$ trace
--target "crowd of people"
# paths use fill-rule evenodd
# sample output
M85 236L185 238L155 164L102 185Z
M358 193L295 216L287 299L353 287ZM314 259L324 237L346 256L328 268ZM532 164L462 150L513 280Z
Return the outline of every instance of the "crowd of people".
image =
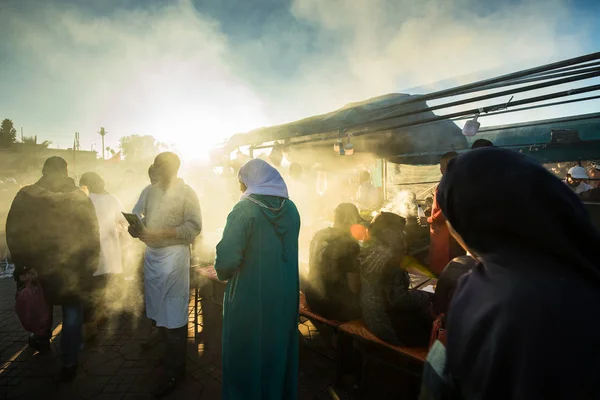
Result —
M476 141L471 150L462 154L445 153L440 162L442 180L417 223L431 227L431 271L440 278L434 294L412 288L405 262L407 219L393 212L380 212L368 223L359 211L381 208L381 196L367 171L361 174L354 202L342 202L335 208L332 226L316 231L309 244L308 274L301 277L299 264L302 208L302 167L292 164L288 186L277 169L258 157L241 165L237 176L241 197L227 218L222 238L216 248L215 270L219 279L227 282L223 305L223 399L290 399L298 397L298 315L300 290L312 311L328 319L344 322L360 319L380 339L392 345L425 347L432 344L423 376L422 399L593 398L598 371L595 357L599 347L595 332L598 319L592 306L600 295L596 285L599 268L594 252L600 236L577 195L591 190L579 190L584 180L577 167L570 170L565 184L528 156L494 147L489 141ZM54 305L62 306L63 320L61 342L62 380L74 380L78 369L78 355L87 336L93 336L96 327L107 320L111 301L119 301L117 288L125 266L120 250L138 238L145 246L142 257L145 310L156 329L143 346L145 350L162 343L164 374L157 388L157 397L175 390L184 375L190 286L191 246L203 228L198 194L178 176L181 161L174 153L160 153L148 171L150 184L140 192L131 215L139 216L141 224L132 224L124 217L125 208L115 196L107 192L103 178L95 172L84 173L77 185L68 175L67 162L55 156L45 161L41 180L18 191L6 219L6 240L14 263L18 291L33 279L44 289L49 316ZM40 351L48 350L52 331L51 323L30 336L29 345ZM444 332L432 343L432 331Z
M15 265L16 290L22 290L29 281L35 280L43 288L45 303L33 305L47 308L44 312L50 318L42 318L45 324L30 335L29 345L40 352L49 350L52 331L52 314L54 304L62 307L61 359L62 363L61 380L72 381L78 372L78 355L85 340L94 337L98 326L106 322L112 309L122 301L123 263L123 249L136 237L146 245L143 255L144 296L146 313L156 327L154 337L160 339L144 345L148 348L162 343L164 347L163 361L165 374L157 389L157 395L163 395L173 390L182 378L185 370L191 257L190 246L201 232L202 224L199 201L193 189L177 177L181 162L175 154L166 152L157 156L149 172L151 183L140 195L134 210L141 219L142 227L129 224L125 217L125 208L115 196L107 192L103 178L95 172L88 172L82 175L78 184L68 176L68 167L64 158L52 157L45 162L40 180L34 184L23 187L14 198L6 222L6 238L11 258Z

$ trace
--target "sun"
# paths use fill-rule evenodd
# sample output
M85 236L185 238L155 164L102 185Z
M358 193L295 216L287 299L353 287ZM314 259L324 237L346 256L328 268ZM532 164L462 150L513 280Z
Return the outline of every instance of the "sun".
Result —
M266 125L266 118L260 113L247 110L232 110L224 108L210 112L181 112L182 110L173 110L165 120L169 121L168 126L162 126L168 124L158 122L154 127L156 132L161 132L154 136L161 142L167 145L170 150L179 154L184 161L197 161L204 162L208 161L212 150L218 145L223 143L234 134L241 133Z

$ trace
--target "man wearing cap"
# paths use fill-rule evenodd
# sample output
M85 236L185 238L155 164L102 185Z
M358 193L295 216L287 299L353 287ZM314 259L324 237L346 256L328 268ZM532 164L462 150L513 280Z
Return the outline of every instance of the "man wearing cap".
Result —
M569 169L565 181L567 185L571 187L574 192L578 195L582 193L592 189L592 187L584 181L590 179L586 171L582 166L576 166Z

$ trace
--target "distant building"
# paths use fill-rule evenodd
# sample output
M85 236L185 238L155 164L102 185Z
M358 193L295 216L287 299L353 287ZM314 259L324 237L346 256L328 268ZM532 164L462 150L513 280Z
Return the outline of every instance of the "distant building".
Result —
M10 148L0 149L0 180L10 177L14 177L21 183L31 183L40 176L42 167L45 160L50 157L55 156L61 157L65 159L69 165L69 169L70 175L74 177L84 172L91 170L95 170L101 161L98 158L97 152L67 149L60 149L48 148L42 145L35 145L27 143L14 143Z

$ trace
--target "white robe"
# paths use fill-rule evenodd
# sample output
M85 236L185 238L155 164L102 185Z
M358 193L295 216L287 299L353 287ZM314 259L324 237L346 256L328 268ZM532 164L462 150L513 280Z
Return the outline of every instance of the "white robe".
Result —
M96 276L107 274L117 274L122 273L123 269L122 252L121 241L119 236L126 231L128 224L122 213L124 209L119 200L114 196L110 194L101 194L91 193L90 198L95 208L99 226L100 242L101 247L100 254L100 260L98 270L93 274Z
M180 328L188 323L188 311L190 287L190 266L191 254L189 245L175 245L161 248L146 247L144 263L145 296L147 317L155 321L157 326L172 329Z
M201 221L200 208L197 196L193 190L181 180L176 180L166 191L157 185L150 187L147 192L144 209L144 222L148 230L157 229L175 229L176 233L175 238L166 239L162 240L153 247L147 246L144 259L144 269L146 312L148 317L156 322L157 326L172 329L183 327L188 323L190 288L190 273L191 255L190 246L201 231Z

